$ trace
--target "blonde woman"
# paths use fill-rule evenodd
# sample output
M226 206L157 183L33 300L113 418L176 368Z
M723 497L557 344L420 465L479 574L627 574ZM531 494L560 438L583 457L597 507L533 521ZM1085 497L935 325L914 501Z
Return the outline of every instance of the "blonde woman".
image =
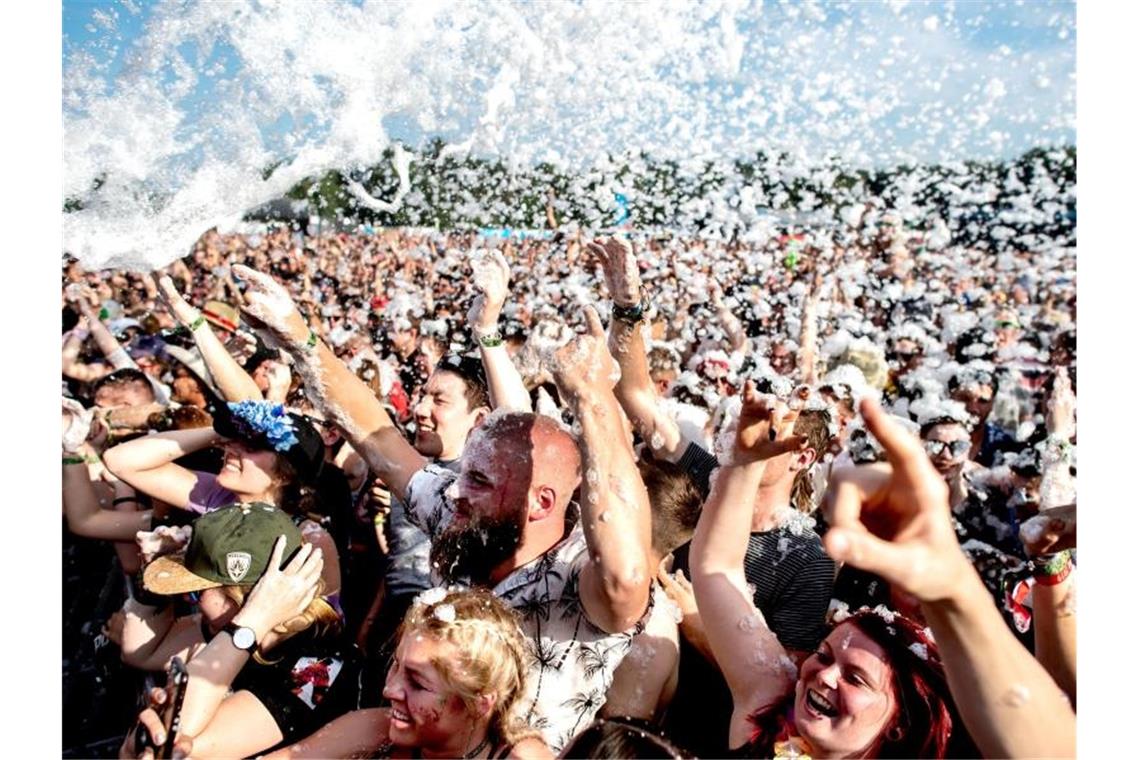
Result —
M398 636L399 641L382 694L389 707L359 710L338 718L307 739L269 755L265 760L290 760L294 758L434 757L461 758L549 758L554 757L536 730L530 729L518 715L529 667L527 646L512 611L485 590L446 590L439 588L422 593L407 613Z

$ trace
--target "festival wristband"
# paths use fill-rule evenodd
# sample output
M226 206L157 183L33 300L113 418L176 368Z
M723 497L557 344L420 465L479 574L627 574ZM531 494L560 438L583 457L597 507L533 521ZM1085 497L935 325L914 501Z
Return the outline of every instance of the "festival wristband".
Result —
M310 329L308 337L305 344L305 348L308 350L312 350L316 348L318 340L316 333L311 329Z
M647 308L644 298L635 305L630 307L621 306L614 302L612 309L612 314L614 318L628 323L635 324L641 321Z
M83 464L92 463L99 460L83 456L78 455L74 456L64 456L62 459L62 465L68 465Z
M476 335L479 343L483 348L491 348L500 346L504 343L501 334L497 331L491 333L482 335Z
M1070 549L1058 553L1033 559L1034 575L1035 581L1042 585L1049 586L1058 585L1068 577L1073 567Z
M205 324L206 320L203 314L199 313L199 314L188 326L189 331L193 333L203 325Z

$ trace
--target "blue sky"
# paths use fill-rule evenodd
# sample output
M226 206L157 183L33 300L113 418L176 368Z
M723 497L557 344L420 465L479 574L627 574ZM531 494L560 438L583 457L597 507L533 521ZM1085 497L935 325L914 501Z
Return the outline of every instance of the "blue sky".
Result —
M679 118L703 122L715 137L761 133L820 152L853 152L876 158L887 148L925 159L1014 155L1033 145L1075 141L1075 10L1072 3L924 3L894 1L888 3L772 4L739 12L737 25L720 39L729 47L737 37L741 46L735 70L678 85L693 100L705 100L698 113L680 110ZM160 4L143 0L64 1L63 6L63 49L67 114L82 113L76 103L88 101L97 87L114 96L123 81L135 82L139 60L156 60L149 28ZM216 65L213 73L197 77L173 102L183 111L177 134L199 134L203 129L196 114L217 98L233 97L234 85L247 94L255 67L235 52L234 36L212 39L207 53L190 34L172 51L157 51L168 58L152 79L167 88L179 81L178 64L201 72ZM428 116L414 105L391 110L379 121L391 137L415 144L433 133L460 142L482 117L488 93L497 82L493 65L453 86L455 101ZM321 139L334 125L327 112L288 109L263 115L257 124L268 150L288 152L287 140L307 134L296 125L309 125L308 140ZM543 130L513 113L510 127L476 143L484 151L517 153ZM695 59L702 65L720 55L715 37L708 49L655 60L650 78L686 78ZM717 123L721 97L744 88L760 100ZM647 131L645 123L623 134L619 112L610 129L616 151ZM577 124L589 111L589 101L579 108L568 102L554 118ZM313 3L309 8L358 10L362 3ZM494 9L525 16L536 6L497 4ZM667 101L647 101L665 119L671 110ZM532 85L525 80L515 85L525 100ZM724 26L717 17L706 21L710 33ZM876 76L882 81L883 101L876 104ZM871 125L852 126L869 113L875 114ZM472 65L468 50L457 54L463 65ZM217 3L213 8L238 7L244 3ZM855 132L871 136L872 142L850 137ZM588 143L592 150L603 144L599 137ZM774 115L753 118L768 107ZM819 79L834 77L819 90Z

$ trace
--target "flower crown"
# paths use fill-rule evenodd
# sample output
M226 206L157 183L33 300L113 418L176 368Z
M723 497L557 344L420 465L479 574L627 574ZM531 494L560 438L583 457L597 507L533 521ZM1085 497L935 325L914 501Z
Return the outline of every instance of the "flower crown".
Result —
M253 436L262 435L277 452L286 452L299 443L292 418L286 412L283 405L260 401L242 401L227 403L238 429Z

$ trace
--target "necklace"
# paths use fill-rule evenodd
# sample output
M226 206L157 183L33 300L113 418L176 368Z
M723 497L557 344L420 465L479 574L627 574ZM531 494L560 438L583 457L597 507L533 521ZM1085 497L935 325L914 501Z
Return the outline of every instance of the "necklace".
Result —
M490 738L489 734L485 734L484 739L475 747L463 756L464 760L469 760L476 757L488 744Z

